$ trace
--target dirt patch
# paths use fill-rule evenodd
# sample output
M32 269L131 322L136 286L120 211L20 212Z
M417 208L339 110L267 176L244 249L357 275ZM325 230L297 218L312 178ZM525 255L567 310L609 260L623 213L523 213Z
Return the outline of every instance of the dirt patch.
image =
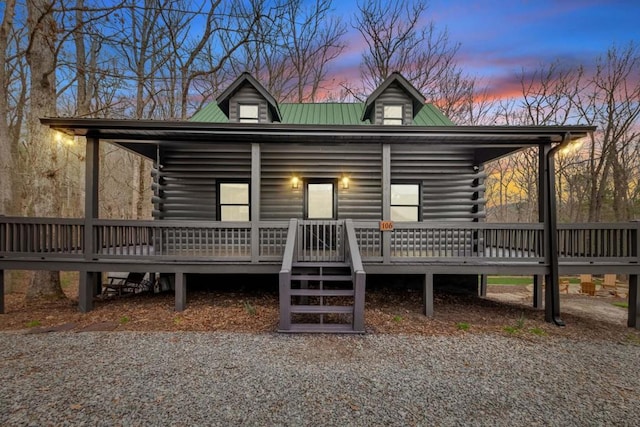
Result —
M436 335L458 335L470 333L492 333L518 336L527 339L540 339L544 337L569 337L575 339L640 343L640 331L626 327L626 309L612 305L622 299L611 297L593 297L569 294L561 294L561 312L567 326L562 328L544 322L544 311L532 308L532 289L522 286L488 286L488 297L484 299L467 295L435 294L435 318L427 318L422 313L422 292L396 288L375 289L367 291L365 316L367 332L374 333ZM174 312L174 296L172 292L152 295L142 294L95 301L95 309L88 313L78 313L76 292L67 289L68 300L44 303L31 307L24 305L24 292L14 292L6 296L6 314L0 316L0 330L24 330L33 325L44 328L74 323L74 332L104 324L117 331L221 331L255 333L276 332L278 321L278 294L271 292L189 292L186 311Z

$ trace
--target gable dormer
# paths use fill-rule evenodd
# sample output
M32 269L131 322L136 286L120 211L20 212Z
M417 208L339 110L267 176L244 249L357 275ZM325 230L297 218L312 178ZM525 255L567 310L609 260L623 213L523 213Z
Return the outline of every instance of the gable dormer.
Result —
M216 100L218 106L228 118L229 122L246 123L263 123L278 122L282 121L281 116L277 102L269 92L254 78L249 73L245 72L232 83Z
M398 72L394 72L369 96L365 103L362 121L369 120L372 124L405 125L413 124L414 119L424 104L425 100L421 93Z

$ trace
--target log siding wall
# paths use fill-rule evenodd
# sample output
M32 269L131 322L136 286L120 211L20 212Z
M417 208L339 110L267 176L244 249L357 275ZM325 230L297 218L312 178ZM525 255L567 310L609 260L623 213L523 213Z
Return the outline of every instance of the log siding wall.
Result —
M286 220L292 218L304 218L304 182L310 179L338 180L343 174L350 177L350 188L345 190L337 183L338 219L377 220L382 219L382 146L378 144L303 145L299 144L261 144L261 188L260 220ZM218 181L251 180L251 144L227 144L195 145L186 143L160 149L162 169L154 171L154 218L178 220L216 220L216 189ZM397 144L391 147L391 182L419 182L422 192L422 220L427 221L475 221L485 216L484 187L484 172L473 170L473 155L471 149ZM295 174L302 181L298 190L292 190L290 180Z
M482 180L484 176L482 170L474 171L473 166L473 153L470 149L450 147L431 147L401 144L391 146L391 182L413 182L421 184L422 195L422 221L471 221L484 217L484 205Z

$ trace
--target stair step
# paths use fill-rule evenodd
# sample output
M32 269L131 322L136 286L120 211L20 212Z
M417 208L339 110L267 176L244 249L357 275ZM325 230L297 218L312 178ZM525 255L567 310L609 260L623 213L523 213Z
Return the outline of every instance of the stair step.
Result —
M330 296L328 297L337 296L354 296L354 290L342 289L305 289L290 289L290 296Z
M284 330L279 330L279 332L288 333L363 333L366 331L358 331L354 330L351 324L314 324L292 323L290 329Z
M328 314L332 313L347 314L353 314L353 306L338 306L316 305L291 305L290 310L291 313L319 314Z
M293 267L327 267L331 268L336 267L350 267L350 264L345 262L295 262L294 264L293 262Z
M300 280L317 281L345 281L352 282L352 275L325 275L303 274L296 274L291 276L291 280L295 280L302 281Z

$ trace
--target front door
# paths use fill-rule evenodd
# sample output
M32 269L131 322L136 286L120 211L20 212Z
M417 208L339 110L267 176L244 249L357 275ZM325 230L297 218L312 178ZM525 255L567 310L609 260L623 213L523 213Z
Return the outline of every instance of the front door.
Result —
M305 219L328 220L337 219L335 183L331 181L313 182L306 182L305 203Z
M338 224L333 220L337 219L337 206L336 183L333 181L312 181L305 184L305 219L310 221L303 223L301 236L302 238L302 247L309 252L309 257L321 259L327 256L334 257L334 253L339 245L340 233L338 231Z

